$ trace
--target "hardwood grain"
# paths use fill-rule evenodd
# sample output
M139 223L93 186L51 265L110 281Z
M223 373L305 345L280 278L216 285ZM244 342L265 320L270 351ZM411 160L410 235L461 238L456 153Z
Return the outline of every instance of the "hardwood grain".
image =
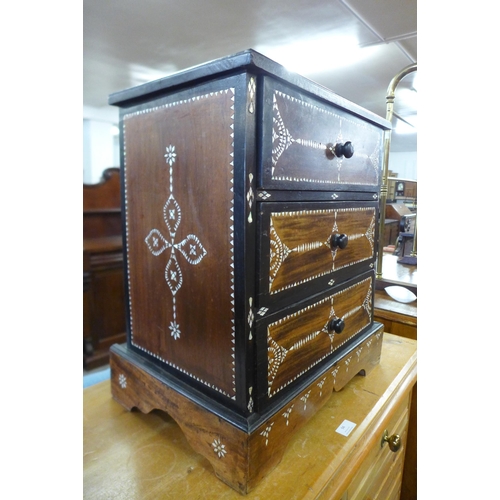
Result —
M238 428L228 419L223 418L217 409L192 400L171 384L161 380L161 373L152 366L142 365L140 359L124 347L113 346L110 359L113 398L128 409L137 408L146 414L156 409L164 410L178 423L192 448L209 460L219 478L234 489L242 493L247 493L280 462L287 445L294 433L304 425L329 400L333 390L340 390L358 373L368 374L379 363L383 332L379 329L360 345L355 355L349 354L341 358L336 366L323 373L310 384L270 415L262 416L255 414L248 420L247 428Z
M409 339L417 340L417 301L407 304L398 302L393 299L383 290L376 290L374 301L374 318L384 325L384 331ZM411 396L411 405L409 426L407 444L401 491L401 500L416 500L417 495L417 384L415 384Z
M410 303L402 303L394 300L383 290L376 290L374 296L374 318L378 321L384 324L385 331L409 338L417 340L417 301Z
M234 362L234 257L232 209L234 205L232 159L234 90L229 83L225 90L211 94L202 94L202 98L176 102L172 106L153 109L146 113L130 113L124 118L125 154L127 249L129 275L130 331L133 345L180 369L230 397L235 395ZM143 173L142 165L148 165L148 175Z
M83 184L83 239L99 238L113 236L121 236L121 207L120 180L120 169L115 167L105 169L99 182L95 184Z
M109 362L109 348L113 343L125 341L125 298L122 243L121 220L120 170L116 168L105 169L100 183L89 185L83 184L83 258L84 262L83 277L84 281L83 302L83 343L84 347L83 358L84 368L93 369Z
M384 430L391 427L391 423L408 401L408 394L416 379L416 342L389 334L384 334L380 364L374 366L370 377L354 377L340 392L334 393L309 423L293 434L283 455L281 463L265 476L247 496L249 499L326 498L337 500L347 497L347 489L359 470L366 470L365 459L379 444ZM110 383L106 381L84 390L83 441L83 497L90 499L138 499L145 500L191 498L235 499L242 498L240 494L217 479L208 460L194 451L175 420L165 412L154 410L147 414L128 411L111 398ZM399 477L392 475L393 469L379 469L379 473L390 472L378 489L383 492L381 500L399 498ZM345 419L357 424L347 438L335 431ZM386 447L381 450L385 456L393 455ZM378 483L379 476L370 476ZM277 430L273 427L269 436ZM404 446L398 453L404 453Z
M373 321L374 250L378 239L378 195L384 133L389 123L316 86L251 51L112 96L110 101L120 106L127 317L127 347L113 347L112 364L113 396L128 408L135 406L146 412L159 407L174 416L193 447L211 462L216 474L238 491L248 492L279 462L293 434L325 404L331 392L340 389L359 372L368 373L380 359L381 324Z
M327 190L331 189L350 190L372 190L379 185L379 173L383 131L374 127L367 127L364 121L336 107L326 106L291 87L281 84L275 80L266 77L264 84L264 99L269 105L265 110L263 117L263 127L264 133L263 146L265 155L263 185L265 189L283 189ZM326 145L339 143L343 144L348 141L353 142L354 154L351 158L338 157L328 154ZM278 137L270 132L277 123L280 133ZM339 128L342 128L342 137L339 138Z
M271 258L266 267L269 271L269 290L262 290L261 293L268 293L272 295L318 277L328 274L335 278L336 271L361 262L368 264L374 260L374 249L376 214L376 205L367 208L366 204L333 203L329 204L314 204L315 209L308 210L308 204L291 208L289 204L283 207L278 204L264 207L265 217L269 217L270 234L269 247L263 250ZM348 239L346 248L332 247L331 240L334 235L345 235Z
M377 279L377 288L382 289L388 286L395 285L404 286L411 290L416 294L417 292L417 285L418 277L417 266L411 265L401 264L397 262L398 256L387 253L383 254L382 269L382 277Z
M305 371L311 368L331 354L361 331L370 325L371 319L371 309L372 279L364 277L364 279L330 295L317 302L290 314L269 325L267 331L268 353L268 390L271 397ZM340 334L328 329L329 321L336 318L341 318L346 325Z

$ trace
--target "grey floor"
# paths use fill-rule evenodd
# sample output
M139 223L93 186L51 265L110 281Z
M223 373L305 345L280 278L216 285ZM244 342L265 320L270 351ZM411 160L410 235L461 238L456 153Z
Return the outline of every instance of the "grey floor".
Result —
M83 388L85 388L107 379L109 379L110 375L110 369L109 364L95 368L91 370L83 370Z
M106 369L109 369L109 364L108 364L97 367L91 370L86 370L84 367L83 372L83 376L99 372Z

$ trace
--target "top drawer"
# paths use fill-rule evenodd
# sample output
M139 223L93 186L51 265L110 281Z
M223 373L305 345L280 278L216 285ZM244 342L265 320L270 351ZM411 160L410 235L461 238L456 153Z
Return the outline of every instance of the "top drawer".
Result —
M354 115L347 111L313 98L284 85L272 78L265 76L263 88L260 185L263 189L290 190L304 190L379 191L383 149L383 129Z

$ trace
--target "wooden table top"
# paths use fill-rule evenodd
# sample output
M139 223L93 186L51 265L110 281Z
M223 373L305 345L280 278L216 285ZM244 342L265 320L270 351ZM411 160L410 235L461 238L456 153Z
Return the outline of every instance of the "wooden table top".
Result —
M208 461L191 449L175 421L164 412L154 411L146 415L136 411L129 412L112 399L109 380L83 390L84 455L83 483L85 499L177 499L240 499L245 498L216 478ZM366 377L357 376L341 391L332 395L328 402L309 422L293 436L281 462L246 498L251 499L292 499L315 498L332 478L348 474L353 462L363 449L366 430L372 421L383 412L394 393L402 387L411 387L416 379L416 341L385 333L380 364ZM356 423L354 430L346 437L335 431L346 420Z
M398 302L390 297L385 290L375 290L374 297L374 301L375 315L384 317L386 312L388 318L391 319L390 313L405 316L411 323L416 325L417 317L417 301L406 303Z
M397 260L401 257L388 253L384 253L382 260L382 276L381 280L388 284L395 284L402 285L406 284L415 287L417 286L417 266L397 263Z

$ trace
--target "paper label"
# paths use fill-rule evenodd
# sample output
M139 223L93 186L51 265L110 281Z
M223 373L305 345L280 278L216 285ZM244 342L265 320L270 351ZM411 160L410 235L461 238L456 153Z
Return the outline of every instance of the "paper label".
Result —
M336 429L336 432L347 437L352 431L355 428L356 424L347 420L344 420L340 426Z

